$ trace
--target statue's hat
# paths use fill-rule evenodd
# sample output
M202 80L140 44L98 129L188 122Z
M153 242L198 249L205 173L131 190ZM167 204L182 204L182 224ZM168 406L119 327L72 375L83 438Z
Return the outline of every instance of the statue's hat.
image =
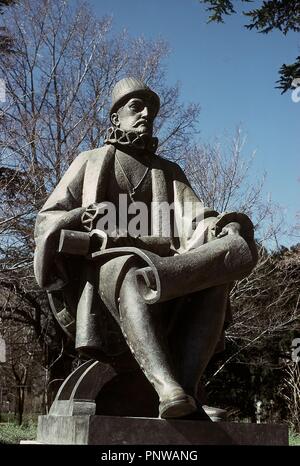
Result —
M110 114L114 113L122 104L126 100L132 96L137 95L145 95L152 100L155 110L155 117L159 111L160 105L160 100L158 95L153 91L144 83L136 78L131 77L127 77L117 82L112 92L112 106L110 112Z

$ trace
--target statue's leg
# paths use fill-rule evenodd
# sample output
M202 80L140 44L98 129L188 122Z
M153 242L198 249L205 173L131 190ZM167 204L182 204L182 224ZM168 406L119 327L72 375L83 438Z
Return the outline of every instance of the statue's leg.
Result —
M238 234L230 234L219 239L205 243L197 248L171 257L154 257L153 260L154 267L147 266L142 268L137 271L137 279L140 292L145 301L150 304L158 302L169 301L176 298L213 287L217 287L244 278L251 272L257 261L257 256L253 250L245 240Z
M195 293L188 299L184 307L178 313L170 335L170 346L172 353L176 359L178 379L186 392L196 398L199 381L206 367L214 353L223 329L229 290L229 285L221 285Z
M161 305L146 305L137 290L135 275L136 268L132 267L127 273L122 284L120 291L119 309L120 317L120 325L129 346L134 356L148 379L153 385L159 396L160 402L160 416L165 418L170 417L182 417L196 410L195 402L193 398L187 395L176 379L165 337L161 324L161 312L155 308Z

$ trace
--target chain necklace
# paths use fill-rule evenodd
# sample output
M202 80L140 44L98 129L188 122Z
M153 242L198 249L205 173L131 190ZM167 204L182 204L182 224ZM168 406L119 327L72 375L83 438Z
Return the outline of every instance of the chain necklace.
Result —
M136 186L134 186L128 177L121 163L117 154L116 152L115 156L118 163L122 172L122 173L126 180L128 185L129 191L129 196L132 202L136 202L135 201L133 197L135 195L136 191L140 186L146 177L148 173L150 168L148 166L146 169L143 175Z

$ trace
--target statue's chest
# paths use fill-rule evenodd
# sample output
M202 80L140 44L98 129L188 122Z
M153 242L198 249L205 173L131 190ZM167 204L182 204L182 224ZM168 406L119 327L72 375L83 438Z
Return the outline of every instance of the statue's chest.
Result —
M119 151L116 151L115 158L111 175L108 181L108 192L111 202L114 202L119 194L127 194L129 197L129 202L136 201L148 203L151 202L152 196L152 191L151 168L148 163L146 163Z

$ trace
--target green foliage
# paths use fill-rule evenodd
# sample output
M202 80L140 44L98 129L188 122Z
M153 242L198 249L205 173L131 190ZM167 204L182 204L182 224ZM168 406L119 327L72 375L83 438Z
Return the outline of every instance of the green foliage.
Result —
M229 15L237 12L234 9L232 1L228 0L212 0L214 1L206 0L202 0L202 3L209 4L212 6L207 7L207 11L211 12L211 16L209 16L209 18L208 22L224 22L223 17L223 15Z
M247 12L241 14L250 19L250 23L245 25L247 29L252 30L254 29L260 33L267 34L275 29L280 30L285 36L289 31L300 32L300 0L268 0L262 2L262 5L258 8L253 9ZM205 5L209 4L206 9L210 14L208 22L224 22L223 16L228 15L235 14L234 2L229 0L198 0ZM297 57L295 63L289 65L283 64L279 71L280 79L276 82L279 84L277 88L281 89L283 93L292 88L293 79L300 77L300 57ZM252 0L242 0L242 2L248 2Z
M300 56L298 56L295 63L289 65L283 64L279 71L281 76L279 80L277 82L280 84L276 87L280 89L281 89L283 93L292 88L294 79L299 78L300 78Z
M243 13L243 15L251 19L251 23L244 26L250 30L255 29L259 32L264 33L269 33L274 29L278 29L285 34L290 31L300 32L300 0L267 0L269 1L264 1L260 7ZM209 18L209 22L224 22L223 16L228 15L235 14L234 2L230 0L198 0L202 3L211 5L205 9L212 14ZM245 3L251 3L253 0L241 0ZM240 2L235 2L239 4Z
M288 0L270 0L268 1L264 1L262 7L243 13L252 19L252 23L246 26L249 30L255 29L262 33L268 33L275 29L279 30L286 35L288 31L300 32L300 0L286 1Z
M30 420L27 422L20 426L13 422L11 423L0 423L0 443L13 444L18 444L22 440L34 440L36 437L37 424L34 420Z
M300 446L300 434L296 433L292 431L290 431L289 434L289 445L292 446Z

